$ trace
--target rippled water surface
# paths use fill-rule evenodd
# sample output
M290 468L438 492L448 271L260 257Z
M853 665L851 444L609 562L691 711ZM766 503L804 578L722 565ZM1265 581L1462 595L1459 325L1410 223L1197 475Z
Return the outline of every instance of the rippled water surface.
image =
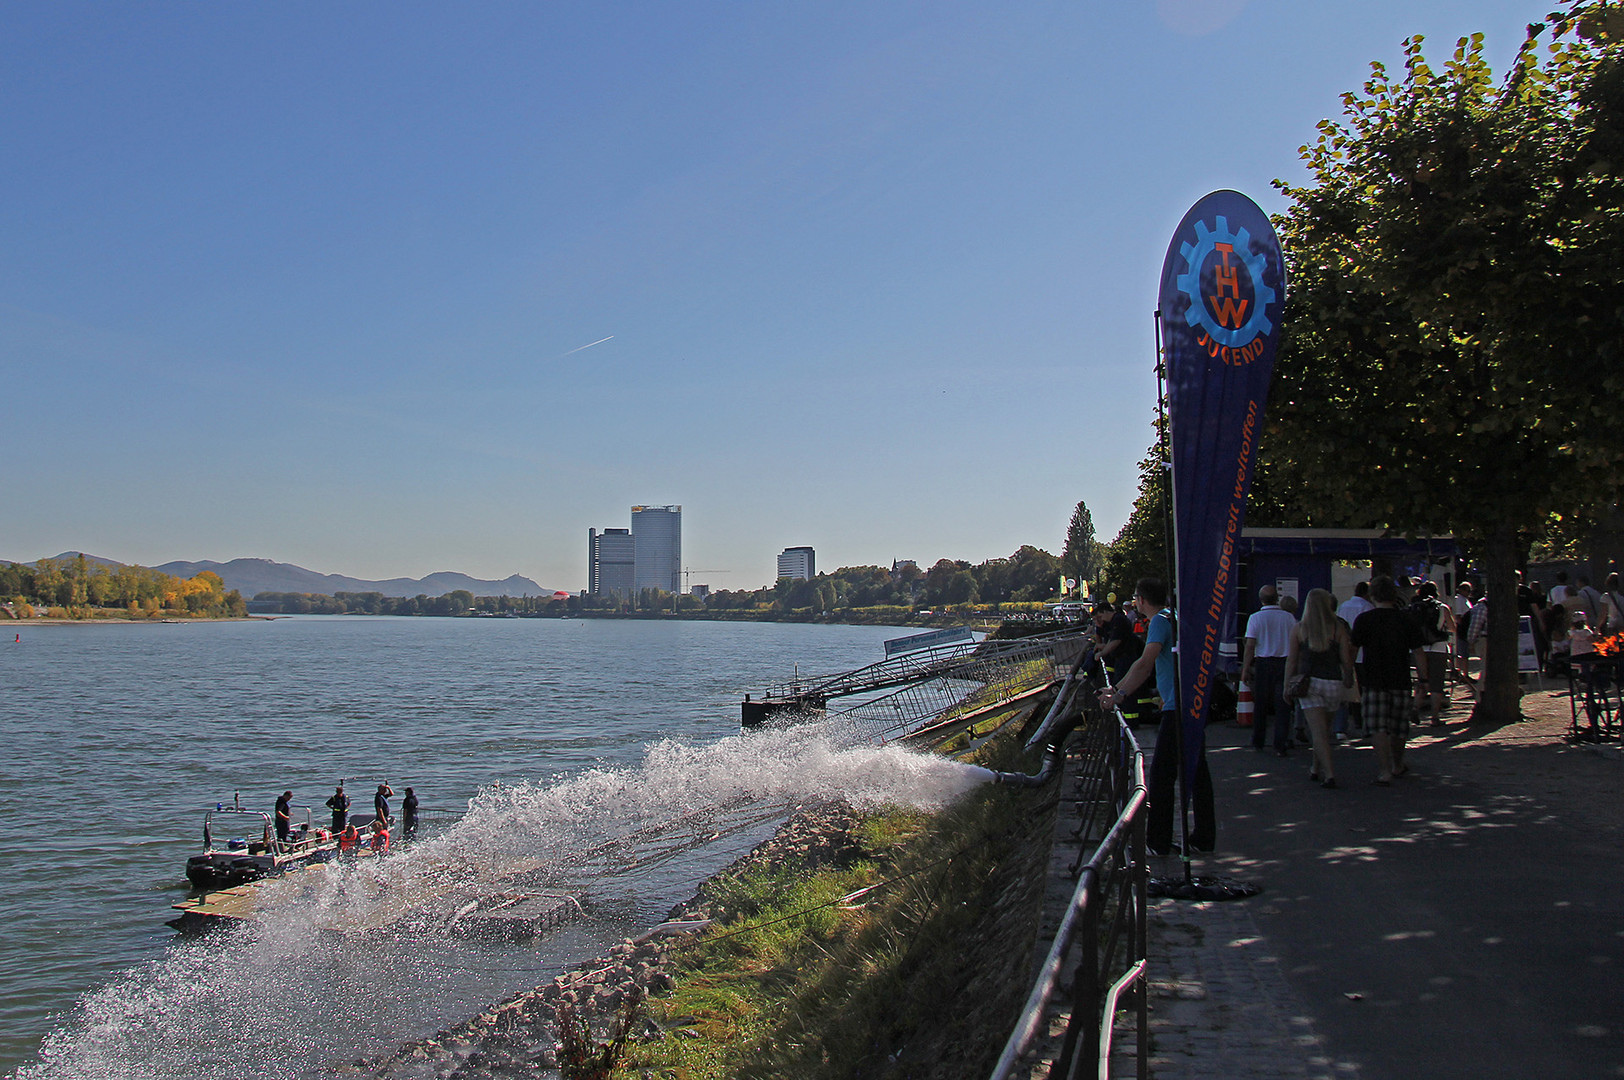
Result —
M737 701L788 674L838 671L877 660L893 628L613 621L293 618L235 623L24 627L21 642L0 641L0 698L6 705L0 812L0 1073L32 1077L191 1076L206 1068L231 1076L306 1076L451 1024L657 920L704 876L758 840L774 807L840 788L924 803L950 798L963 784L937 763L851 746L838 731L739 736ZM341 778L361 807L379 779L415 787L425 807L469 811L458 825L377 866L348 872L246 933L180 939L164 922L185 895L184 859L199 848L203 810L240 792L245 806L265 809L284 787L316 811ZM564 884L583 897L588 918L522 947L483 945L440 935L338 933L333 927L378 903L517 855L541 861L640 830L657 832L696 814L707 843L687 842L681 829L616 864L613 854Z

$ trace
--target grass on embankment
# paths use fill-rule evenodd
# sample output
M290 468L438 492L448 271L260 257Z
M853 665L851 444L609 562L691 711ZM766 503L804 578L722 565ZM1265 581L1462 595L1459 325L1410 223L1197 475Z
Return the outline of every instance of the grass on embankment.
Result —
M1056 784L1039 791L983 786L936 815L893 809L861 816L850 832L846 856L817 869L785 862L754 866L708 883L702 897L717 922L682 959L674 990L645 1004L666 1036L635 1046L619 1075L682 1078L958 1077L988 1072L1031 985L1033 949L1046 878ZM969 758L997 769L1034 769L1035 756L1022 754L1013 722Z

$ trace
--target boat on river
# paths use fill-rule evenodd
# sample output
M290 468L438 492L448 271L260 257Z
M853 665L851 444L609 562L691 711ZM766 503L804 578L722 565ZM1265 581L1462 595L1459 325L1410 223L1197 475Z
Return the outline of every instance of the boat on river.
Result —
M235 803L229 808L221 804L206 813L203 828L204 852L188 857L185 875L195 890L214 890L234 887L299 866L326 861L338 853L338 839L327 830L312 828L312 809L303 806L303 820L293 823L286 841L276 836L271 812L244 809Z

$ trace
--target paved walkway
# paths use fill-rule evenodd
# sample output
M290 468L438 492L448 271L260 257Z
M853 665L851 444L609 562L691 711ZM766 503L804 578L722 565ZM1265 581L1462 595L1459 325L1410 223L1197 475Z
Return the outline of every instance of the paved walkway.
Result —
M1202 1077L1361 1077L1369 1080L1624 1077L1624 762L1618 753L1566 746L1567 695L1537 692L1523 702L1533 720L1492 732L1466 729L1464 707L1441 735L1426 731L1412 742L1410 777L1376 788L1373 751L1358 742L1337 751L1338 791L1309 784L1306 749L1284 759L1250 750L1248 730L1223 725L1209 730L1209 755L1219 799L1219 853L1195 868L1263 885L1257 898L1225 903L1158 902L1152 917L1153 1073L1159 1080ZM1180 863L1170 858L1152 871L1179 875Z

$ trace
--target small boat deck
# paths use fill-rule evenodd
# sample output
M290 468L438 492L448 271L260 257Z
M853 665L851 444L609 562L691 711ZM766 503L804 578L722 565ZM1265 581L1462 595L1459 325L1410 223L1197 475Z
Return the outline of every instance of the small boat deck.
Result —
M171 905L172 909L180 913L169 923L184 932L193 932L217 926L254 919L262 890L282 879L267 877L221 889L203 892ZM306 872L310 867L287 870L282 877ZM314 864L319 868L326 864Z
M540 891L516 881L544 865L535 860L520 860L492 880L481 875L463 883L463 888L441 895L424 879L378 891L365 881L340 881L340 889L351 889L351 899L363 902L333 908L322 920L321 930L344 934L385 933L404 926L438 926L457 936L502 940L520 940L537 936L583 913L574 896L554 891ZM279 875L202 893L170 905L179 914L169 923L186 934L243 925L274 911L295 909L318 896L351 859L375 858L375 853L366 848L335 861L299 866ZM463 902L452 898L471 892L474 897Z

